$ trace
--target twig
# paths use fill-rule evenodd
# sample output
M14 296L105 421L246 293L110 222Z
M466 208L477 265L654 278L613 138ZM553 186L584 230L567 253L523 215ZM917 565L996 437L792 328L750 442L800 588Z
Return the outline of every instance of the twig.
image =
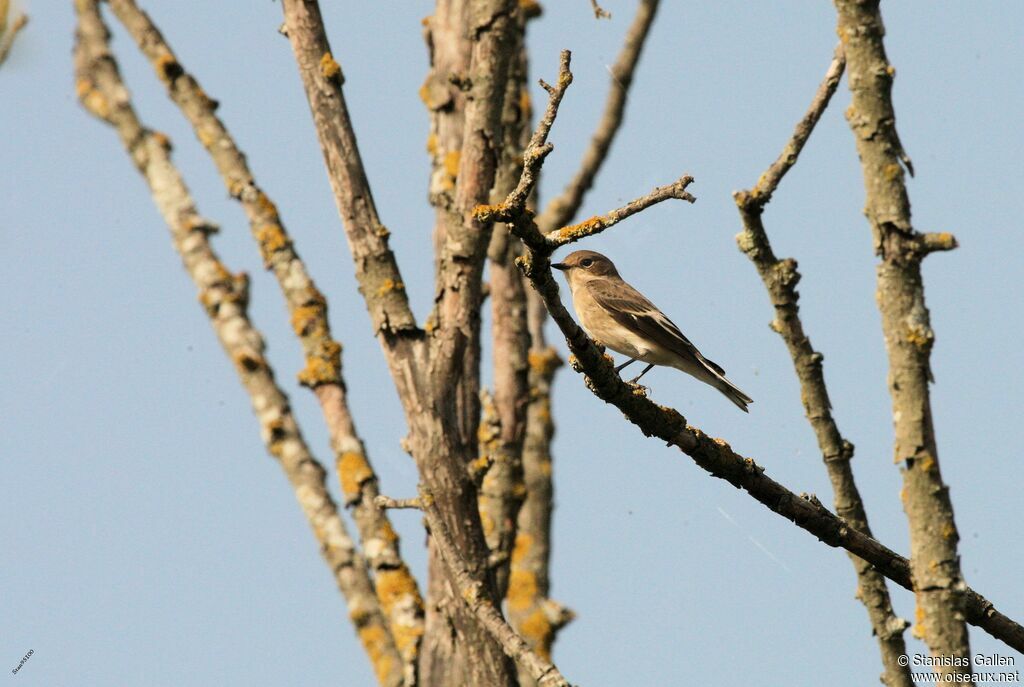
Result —
M604 18L609 19L612 17L611 13L605 10L598 4L597 0L589 0L596 19L600 19Z
M201 301L252 402L267 450L278 459L288 478L349 607L352 620L383 686L401 685L400 658L374 590L364 559L358 554L325 484L325 470L311 453L290 410L288 398L275 381L273 372L264 354L264 339L247 317L248 279L245 274L232 275L215 253L207 237L216 229L199 215L181 176L169 159L170 143L166 136L145 128L135 113L108 46L109 36L95 0L82 0L76 4L79 19L75 55L78 96L87 110L115 127L125 147L149 185L155 202L169 227L186 269L199 289Z
M276 278L287 304L294 332L302 344L307 364L298 376L300 382L315 392L329 431L339 477L346 503L351 506L363 549L378 581L376 588L408 675L414 675L419 641L423 633L423 603L416 582L400 554L399 541L385 513L373 504L379 485L350 411L341 366L341 345L331 337L327 298L319 291L298 254L275 204L257 183L245 157L223 122L215 114L216 103L179 61L156 25L132 0L108 0L111 7L166 86L170 97L190 122L216 166L230 194L241 202L267 267Z
M747 191L743 201L751 210L763 208L770 200L772 195L783 177L796 162L801 151L828 104L838 85L845 68L845 54L841 42L835 49L834 56L824 78L817 91L805 115L797 125L792 136L778 158L773 162L751 190Z
M0 65L3 65L9 54L17 34L29 23L29 16L23 13L19 14L10 25L5 33L3 24L6 22L6 16L0 16ZM6 6L2 9L6 14Z
M604 231L625 219L658 203L671 199L683 200L692 204L697 199L685 190L694 181L692 176L685 175L672 184L656 188L646 195L636 199L624 206L604 215L592 217L577 224L566 226L545 235L547 243L554 248L563 246Z
M464 565L455 547L450 532L431 504L424 509L430 531L430 535L449 570L450 577L461 598L476 620L501 646L504 652L525 670L542 687L571 687L569 683L553 664L539 655L508 624L491 600L485 588ZM420 499L429 504L433 503L428 494L423 494Z
M866 194L865 208L879 260L876 294L889 361L888 381L891 394L895 433L894 459L904 464L902 498L909 525L911 558L916 604L915 635L925 640L933 655L965 659L937 667L943 678L960 680L971 673L969 636L964 617L971 614L958 552L958 534L948 488L942 480L930 401L930 354L935 338L925 300L921 262L930 245L955 246L955 240L925 239L912 228L910 205L901 162L913 173L897 133L891 92L895 69L888 62L883 42L884 28L877 1L836 0L839 36L846 50L851 103L846 113L861 162Z
M422 500L418 497L402 499L396 499L382 495L377 495L374 500L375 504L380 508L385 509L414 509L423 510Z
M576 370L585 374L587 386L596 396L620 409L646 436L656 436L690 456L699 467L745 491L772 511L790 520L829 546L840 547L872 563L884 576L911 590L910 563L874 539L853 528L826 508L812 495L798 495L764 474L764 469L753 461L738 454L723 440L710 437L697 428L690 426L678 411L652 403L638 387L623 382L616 372L612 362L575 322L560 300L559 290L551 272L549 258L553 248L547 244L524 206L512 206L510 198L502 209L512 232L522 239L528 250L519 263L532 286L542 298L549 313L565 337L573 357L570 361ZM971 590L966 590L966 618L1018 651L1024 651L1024 628L996 610L989 601Z
M836 513L852 527L872 537L863 502L855 482L850 463L855 448L841 434L833 416L822 369L823 356L814 350L804 331L799 312L797 285L800 278L794 259L776 259L762 222L763 209L786 171L792 166L835 90L845 65L841 49L837 47L836 55L808 110L778 160L762 175L755 189L734 193L744 229L737 237L740 248L753 262L766 287L775 310L775 317L771 326L784 340L791 356L801 388L801 397L807 417L814 431L833 488ZM879 643L884 669L882 680L888 687L913 687L909 666L900 664L907 654L903 633L908 623L894 614L884 577L862 558L849 554L858 579L857 596L866 607L872 627Z
M601 118L583 155L579 169L560 194L549 201L544 210L537 218L537 224L545 234L569 223L579 210L584 196L593 184L598 172L606 159L612 143L623 122L628 94L633 81L636 68L658 8L659 0L641 0L632 23L627 31L623 45L610 71L609 91Z

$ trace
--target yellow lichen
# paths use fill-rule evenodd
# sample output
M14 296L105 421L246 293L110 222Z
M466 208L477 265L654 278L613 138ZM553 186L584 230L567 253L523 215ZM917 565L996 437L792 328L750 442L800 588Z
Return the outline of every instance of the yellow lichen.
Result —
M305 367L297 375L298 380L303 386L314 388L322 384L335 383L340 382L340 355L330 356L329 351L327 355L312 355L307 357ZM340 344L335 344L340 354Z
M925 348L929 346L931 342L931 337L929 336L927 331L919 327L908 328L906 336L906 341L911 344L919 348Z
M948 522L943 525L941 534L944 539L950 539L956 535L956 530L955 526L951 523Z
M445 156L443 164L445 170L449 177L453 179L457 178L461 157L461 152L457 150L448 152Z
M890 77L894 77L896 71L894 66L890 64L886 68L886 74Z
M550 660L550 642L553 632L551 624L545 615L542 609L538 608L519 621L517 628L522 636L529 641L539 655L546 660Z
M266 194L260 191L256 198L256 204L259 209L264 215L273 217L275 222L276 222L278 215L278 211L277 207Z
M382 607L387 614L397 602L405 599L411 595L419 596L415 580L412 577L407 568L401 567L394 569L385 569L378 572L376 578L376 591Z
M528 553L532 547L534 540L533 536L525 532L519 532L516 537L511 557L511 561L513 565L519 563Z
M378 295L383 296L393 291L400 291L404 289L404 283L395 281L389 278L385 278L378 290Z
M918 639L924 639L925 635L924 618L925 620L925 612L921 604L918 602L915 609L915 624L912 631L913 636Z
M427 138L426 145L426 149L428 153L432 156L436 154L437 150L437 135L433 133L430 133Z
M507 595L509 609L515 611L522 611L530 607L537 597L538 591L536 576L533 572L521 568L517 568L510 571Z
M883 168L883 175L886 180L891 182L892 181L899 178L902 174L902 167L897 163L890 163Z
M526 113L530 111L532 103L531 96L529 90L525 88L520 90L519 107L521 113Z
M582 222L564 227L558 231L558 238L564 240L576 238L581 238L592 234L600 230L604 227L604 220L596 215Z
M544 377L550 377L554 372L562 363L561 359L555 350L551 347L540 350L531 350L528 354L528 363L531 369Z
M294 308L291 315L291 324L294 332L301 337L314 333L322 334L326 324L323 305L319 303L313 303L313 304L301 306Z
M384 628L377 624L366 624L359 628L358 633L361 642L368 655L379 683L388 684L391 673L397 668L393 664L393 660L385 649L388 643L388 635Z
M390 543L395 543L398 539L398 535L388 520L382 520L377 533L377 536Z
M339 456L336 462L336 466L344 496L348 499L358 496L361 485L373 476L373 472L362 452L346 451Z
M341 67L333 58L330 52L325 52L321 58L319 65L320 71L323 77L328 80L333 80L339 77L341 73Z
M259 243L261 254L265 262L269 263L274 253L284 248L289 244L288 239L280 225L276 224L264 224L256 232L256 238Z
M480 510L479 514L484 535L489 538L495 531L496 527L495 521L485 510Z
M925 471L929 471L935 468L936 464L934 456L929 452L924 452L922 456L919 461L919 465L921 470Z

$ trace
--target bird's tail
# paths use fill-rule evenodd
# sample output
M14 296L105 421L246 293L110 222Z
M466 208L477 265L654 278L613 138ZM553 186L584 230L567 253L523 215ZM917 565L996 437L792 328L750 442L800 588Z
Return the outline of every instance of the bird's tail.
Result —
M739 408L745 412L749 412L747 406L748 404L753 403L752 399L723 375L715 375L715 381L711 384L717 389Z
M718 390L744 412L749 412L747 406L754 401L743 391L725 377L724 369L712 361L698 354L698 358L703 365L703 380Z

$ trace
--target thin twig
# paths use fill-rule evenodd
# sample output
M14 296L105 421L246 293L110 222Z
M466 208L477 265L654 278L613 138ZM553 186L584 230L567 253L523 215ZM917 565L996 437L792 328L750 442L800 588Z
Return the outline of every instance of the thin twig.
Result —
M822 505L814 495L797 494L765 475L763 467L735 452L724 440L710 437L697 428L690 426L678 411L653 403L638 386L624 382L616 372L612 361L579 327L561 302L558 287L551 272L549 258L553 249L541 234L525 206L512 204L512 196L500 206L501 221L508 222L511 231L522 239L528 250L519 263L532 286L541 297L550 315L562 332L573 355L570 361L575 369L584 374L587 387L598 397L620 409L646 436L655 436L691 457L699 467L745 491L772 511L790 520L828 545L843 548L874 565L883 575L908 589L912 589L909 562L876 540L853 528ZM966 593L966 619L1017 650L1024 651L1024 627L997 611L987 599L968 589ZM481 208L485 212L496 212L495 208ZM529 161L531 151L524 158Z
M629 90L633 82L635 72L658 8L659 0L641 0L615 62L610 68L609 90L601 118L582 157L579 169L560 194L550 200L537 218L537 223L542 232L546 234L569 223L579 210L585 195L592 186L599 170L607 158L612 143L623 123Z
M746 192L745 203L752 207L763 208L770 200L772 195L783 177L796 162L800 153L838 86L845 67L845 54L841 42L835 49L833 59L805 115L797 125L790 139L779 156L760 178L754 188Z
M87 110L115 127L126 149L150 187L155 202L170 229L175 246L200 293L200 299L253 404L267 450L281 463L349 607L350 615L382 685L392 687L402 683L399 657L364 561L357 552L325 484L325 471L311 452L290 409L288 398L277 384L264 352L264 338L247 317L248 281L246 274L232 274L218 258L207 237L216 229L199 215L185 183L170 160L170 142L165 135L146 129L136 115L109 48L109 34L101 18L97 0L77 1L78 26L75 56L78 96Z
M792 166L834 92L843 71L844 63L841 48L837 48L836 55L807 112L781 155L761 177L755 189L734 193L744 229L737 237L740 248L753 262L766 287L775 310L775 317L771 326L784 340L791 356L801 388L801 397L807 417L814 431L833 488L836 513L852 527L872 537L863 502L855 482L850 463L855 448L841 434L833 416L823 373L823 356L815 351L804 331L799 312L797 285L800 278L794 259L776 259L762 222L763 209L786 171ZM881 681L889 687L913 687L909 665L900 665L907 655L903 632L909 623L894 614L884 577L867 562L849 553L857 576L857 596L866 607L872 627L879 643L884 671Z
M3 65L7 58L14 43L16 37L21 30L25 28L29 21L29 16L21 12L7 28L6 33L0 25L0 65ZM5 17L0 17L0 23L7 18Z
M382 495L375 496L375 503L379 508L386 509L414 509L423 510L422 500L418 497L400 499L396 499Z
M598 4L597 0L589 0L596 19L603 19L601 18L611 19L611 13L605 10Z

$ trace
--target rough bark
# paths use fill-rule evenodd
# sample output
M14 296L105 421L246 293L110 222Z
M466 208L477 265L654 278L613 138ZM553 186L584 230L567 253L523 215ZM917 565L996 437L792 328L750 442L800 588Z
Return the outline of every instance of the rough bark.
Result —
M958 535L948 488L942 481L929 395L930 353L935 340L924 295L920 263L932 245L942 245L942 241L927 239L913 229L902 163L914 173L897 134L891 92L895 71L887 59L883 42L884 30L878 0L836 0L839 36L848 57L847 78L853 101L846 113L860 157L866 192L865 213L871 226L875 250L880 259L877 271L877 299L889 361L889 380L895 432L895 462L904 464L902 498L910 529L912 579L917 605L914 633L926 642L934 656L961 657L966 665L940 666L937 672L965 675L971 673L969 639L965 620L967 596L957 551ZM956 245L950 235L946 247Z
M479 316L481 273L489 232L472 216L471 206L487 198L493 179L496 157L491 146L499 140L502 97L508 67L511 32L511 3L474 3L470 8L472 101L467 105L465 129L454 197L454 209L465 221L446 235L437 265L443 290L438 299L435 324L425 333L415 327L394 257L383 238L344 101L340 68L331 54L317 3L311 0L284 0L285 28L297 61L364 296L372 314L377 315L380 294L396 294L386 305L396 307L397 320L389 316L373 318L411 430L408 445L416 462L423 485L431 493L441 519L470 575L499 602L488 566L488 552L477 509L477 496L466 466L476 450L475 436L467 443L463 416L452 392L463 378L463 359L473 338L473 320ZM428 606L426 633L421 653L420 678L424 685L465 684L514 685L515 669L495 640L476 623L469 611L458 604L445 604L449 623L436 616L434 606ZM456 638L455 655L435 656L433 640L451 631ZM382 292L383 278L391 279ZM368 269L366 257L374 260Z
M272 369L264 355L264 339L247 317L248 279L244 273L232 274L216 255L207 237L217 229L199 214L179 172L170 161L170 141L164 135L146 128L138 119L108 47L109 36L95 1L81 0L76 3L79 19L75 55L78 96L87 110L115 127L127 152L150 187L156 205L171 231L173 242L199 291L201 301L220 341L251 398L268 452L280 461L348 605L350 616L381 684L391 686L402 684L401 661L363 558L358 554L326 486L325 471L308 448L292 413L287 396L275 382Z
M771 326L783 339L791 356L800 386L805 412L815 434L833 490L836 514L854 528L867 535L872 536L863 502L855 482L850 462L854 452L853 444L844 439L833 416L823 372L823 356L814 349L804 330L799 311L797 285L800 279L795 260L776 258L763 224L762 212L785 173L796 163L799 154L838 86L845 64L845 57L840 47L805 116L799 123L782 153L761 177L754 188L734 194L744 229L737 237L740 248L753 262L769 294L775 313ZM857 578L857 597L866 607L873 631L878 640L884 670L881 681L890 687L913 687L909 666L899 664L907 652L903 632L909 623L894 614L884 577L865 560L849 553Z

